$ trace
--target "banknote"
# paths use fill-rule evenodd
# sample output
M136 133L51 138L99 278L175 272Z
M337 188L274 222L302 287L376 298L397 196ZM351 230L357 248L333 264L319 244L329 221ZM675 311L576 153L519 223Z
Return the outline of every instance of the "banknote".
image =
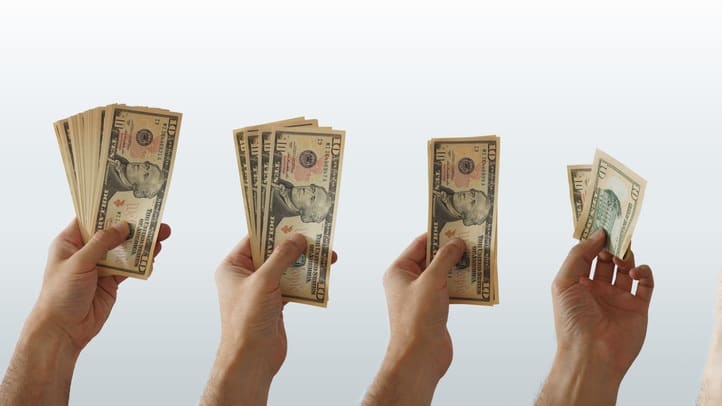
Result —
M570 192L570 199L572 207L573 219L574 225L576 226L582 212L586 195L586 190L589 183L592 167L591 165L568 165L567 168L568 180Z
M284 272L281 281L281 292L285 300L325 307L328 299L328 289L332 251L332 242L336 213L345 137L345 132L301 127L276 129L269 138L269 151L270 175L264 198L267 215L263 219L262 238L264 242L264 260L270 256L276 246L293 233L300 233L307 238L307 248L304 254Z
M498 185L500 149L500 139L495 136L463 138L442 138L430 140L428 145L429 163L429 221L427 259L429 263L440 247L453 238L461 238L466 244L467 250L460 262L449 272L447 284L451 303L462 303L484 305L498 304L498 286L496 252Z
M604 229L607 235L606 248L609 252L620 258L624 257L630 245L633 232L639 217L646 187L646 181L634 172L601 150L597 150L594 157L587 191L582 212L576 225L574 237L582 240L587 238L598 229Z
M165 110L119 106L109 106L105 111L106 124L103 131L101 168L102 178L98 205L94 213L94 231L108 228L121 221L126 221L130 224L131 233L127 241L109 252L105 258L99 262L98 267L101 273L147 278L151 273L154 250L161 222L161 216L166 201L176 150L182 115Z
M249 202L249 197L253 191L252 191L249 173L249 160L247 152L246 133L246 129L238 129L234 131L234 141L239 171L239 177L241 181L241 189L244 202ZM254 235L255 225L253 216L254 210L253 205L246 203L244 206L244 211L249 235Z

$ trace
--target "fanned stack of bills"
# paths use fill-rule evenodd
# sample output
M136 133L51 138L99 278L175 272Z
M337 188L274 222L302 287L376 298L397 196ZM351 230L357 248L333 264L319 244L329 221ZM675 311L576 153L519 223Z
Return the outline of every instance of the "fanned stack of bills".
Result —
M427 255L427 265L443 244L453 238L461 238L466 244L467 250L462 259L448 274L448 287L450 302L491 306L499 303L497 263L497 221L500 139L496 136L432 139L428 142L429 192L429 221Z
M154 249L158 235L174 162L182 114L161 109L114 104L89 110L56 122L54 126L83 240L87 242L96 231L108 228L121 221L127 221L132 231L126 242L111 251L98 265L100 275L118 275L147 279L152 272Z
M575 225L574 238L585 240L598 229L604 229L607 235L605 250L620 258L624 258L631 244L631 240L639 215L646 187L646 181L630 169L601 150L597 150L592 165L569 165L567 169L573 217Z
M282 276L280 284L283 300L325 307L327 303L332 249L332 240L336 216L345 136L345 132L326 127L319 127L317 120L310 120L300 117L292 119L242 128L233 131L237 155L248 230L251 242L254 265L257 269L272 253L276 245L282 243L290 234L299 233L307 238L307 250Z

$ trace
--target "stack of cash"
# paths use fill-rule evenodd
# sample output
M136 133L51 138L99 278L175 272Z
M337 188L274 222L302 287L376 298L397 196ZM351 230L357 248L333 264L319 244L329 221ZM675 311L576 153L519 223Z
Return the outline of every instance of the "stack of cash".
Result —
M427 254L427 265L443 244L453 238L461 238L466 244L467 249L462 259L448 274L448 287L450 303L460 303L492 306L499 303L497 263L497 221L500 144L500 139L495 136L432 139L428 142L429 194L429 220Z
M646 181L634 172L601 150L597 150L592 165L568 165L567 170L573 216L575 227L574 238L585 240L598 229L605 230L607 237L605 250L620 258L624 258L630 248L632 235L638 219L646 187Z
M182 115L168 110L144 107L135 107L116 104L89 110L53 123L83 240L87 242L96 231L108 228L121 221L127 221L131 231L127 241L112 251L97 265L101 275L118 275L147 279L152 272L154 249L158 235L174 162Z
M254 264L257 269L271 254L276 246L292 234L299 233L306 237L307 247L305 252L282 276L280 286L285 301L295 302L325 307L327 303L332 249L332 240L336 216L345 136L345 132L326 127L319 127L317 120L310 120L300 117L292 119L242 128L233 131L234 141L236 149L247 223L251 244Z

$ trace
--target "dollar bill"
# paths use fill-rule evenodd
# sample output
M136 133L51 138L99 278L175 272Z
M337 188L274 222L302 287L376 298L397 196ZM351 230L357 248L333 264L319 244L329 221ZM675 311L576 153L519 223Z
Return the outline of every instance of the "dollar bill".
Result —
M587 190L582 212L576 225L574 237L582 240L586 239L598 229L604 229L607 235L606 250L618 257L623 258L630 246L632 235L638 219L646 187L646 181L634 172L601 150L597 150L595 154L590 175L590 182Z
M427 252L428 264L442 245L452 238L461 238L466 244L467 250L460 262L449 272L447 284L451 303L461 303L483 305L493 305L498 303L498 286L496 252L497 219L500 139L495 136L431 139L428 144L429 162L429 226Z
M247 150L247 144L246 129L238 129L234 131L234 141L239 171L239 175L241 182L241 189L244 202L244 212L249 235L255 235L255 224L253 216L254 210L253 205L248 203L252 191L249 173L249 160Z
M270 177L265 192L265 216L263 220L262 238L264 242L264 260L270 256L276 246L293 233L300 233L307 238L307 250L281 277L281 291L285 300L326 307L328 299L328 289L332 251L332 242L338 199L345 136L345 132L308 128L283 128L275 130L269 140Z
M586 190L589 182L592 169L592 165L568 165L567 168L568 180L570 192L570 199L572 207L573 219L574 225L576 225L582 212L586 195Z
M108 253L98 265L101 274L111 274L147 278L152 270L154 249L160 228L162 212L166 201L176 150L182 115L165 110L114 105L105 109L106 124L103 130L101 168L102 178L100 192L100 200L94 213L93 231L109 228L120 221L128 221L131 231L128 240Z

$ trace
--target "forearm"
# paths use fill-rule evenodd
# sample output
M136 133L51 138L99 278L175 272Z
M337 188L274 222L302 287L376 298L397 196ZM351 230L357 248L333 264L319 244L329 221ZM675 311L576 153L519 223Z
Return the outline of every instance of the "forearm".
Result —
M27 404L60 405L68 403L70 387L74 368L79 353L66 337L29 321L24 328L15 350L0 388L0 405L23 405Z
M267 362L254 356L254 352L251 348L229 349L222 344L217 355L210 377L200 404L204 406L227 405L263 405L267 404L268 394L274 373L269 372Z
M617 393L621 382L621 377L616 374L609 372L604 364L604 360L597 360L583 354L562 353L558 352L551 370L535 404L541 406L569 405L574 406L604 406L616 404Z
M701 389L698 401L698 406L709 406L722 404L722 338L719 334L715 334L705 367Z
M434 372L433 364L423 357L423 350L415 351L406 349L398 350L390 346L378 373L366 394L362 406L400 405L430 405L441 374Z

